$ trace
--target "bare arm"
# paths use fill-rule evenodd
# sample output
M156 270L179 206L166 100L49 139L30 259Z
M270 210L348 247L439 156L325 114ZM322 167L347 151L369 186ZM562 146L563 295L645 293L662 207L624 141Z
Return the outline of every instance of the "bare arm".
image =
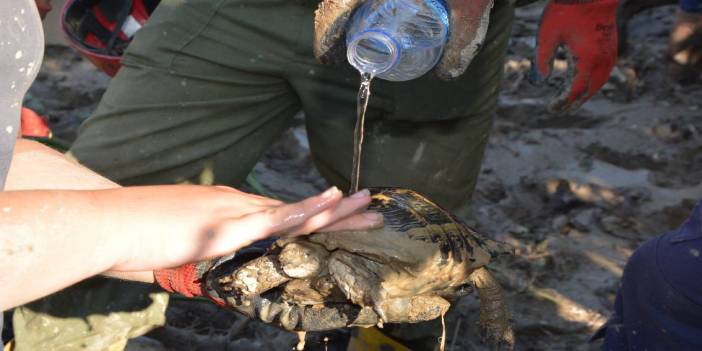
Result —
M25 139L19 139L16 144L12 163L8 175L6 187L8 191L45 189L50 190L92 190L118 188L118 184L96 173L72 160L64 155L37 142ZM143 272L105 272L104 275L116 278L153 283L153 271L145 271Z
M342 194L336 189L294 204L284 204L279 201L244 193L227 187L181 186L162 186L122 188L39 144L20 140L12 165L6 191L0 193L0 265L4 270L0 278L0 310L7 309L51 293L88 277L108 271L125 273L149 271L228 254L255 241L271 235L300 235L325 227L365 228L382 224L378 216L357 215L371 200L366 192L351 198L342 199ZM75 189L79 190L26 190L37 189Z
M92 190L118 188L119 185L79 164L58 152L37 142L25 139L18 139L16 144L10 169L7 178L5 190L9 191L24 190L54 189L69 190Z
M0 310L27 302L70 285L93 275L99 274L110 269L116 259L118 249L107 233L100 231L96 214L97 210L88 193L51 191L14 191L0 192L0 221L2 229L0 235L0 266L4 268L4 274L0 276L0 286L4 286L0 294Z

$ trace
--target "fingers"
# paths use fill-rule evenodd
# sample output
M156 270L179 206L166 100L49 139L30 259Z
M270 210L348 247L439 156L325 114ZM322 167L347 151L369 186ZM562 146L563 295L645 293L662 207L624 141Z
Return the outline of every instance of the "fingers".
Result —
M538 80L544 79L550 75L552 62L556 52L557 47L562 44L559 36L560 30L556 28L551 28L553 21L549 20L551 16L556 16L548 4L542 16L537 37L536 59L536 63L534 72Z
M329 232L351 230L361 230L379 228L384 225L383 217L380 213L369 211L350 216L325 227L319 229L318 231Z
M320 4L315 13L315 23L314 43L313 48L315 56L321 63L334 63L338 60L342 60L347 56L342 52L346 45L343 41L347 24L353 11L364 0L324 0Z
M235 201L239 202L242 196L246 197L250 205L261 207L270 207L279 206L285 204L282 201L275 199L255 194L243 192L237 189L231 187L218 185L219 186L214 186L214 188L233 195L237 197L230 201Z
M612 67L616 64L615 55L603 54L588 60L576 58L579 57L583 57L584 53L575 53L576 59L568 50L569 62L568 79L566 84L570 84L566 91L554 100L549 106L549 110L553 112L564 113L571 112L578 109L582 105L598 92L601 87L608 81ZM575 65L574 69L569 68L573 65Z
M371 200L369 191L364 189L345 199L341 200L337 206L329 209L311 218L302 225L290 231L287 235L297 235L308 234L322 229L329 230L359 230L382 226L382 218L379 214L371 213L357 214L361 211L365 210Z
M334 186L321 194L296 203L282 205L251 213L240 217L223 220L206 234L209 247L207 251L210 255L222 255L236 250L253 242L272 235L284 235L295 228L315 227L306 223L312 218L336 206L344 195ZM314 224L320 227L331 224L332 214L327 214L326 216L315 219Z
M562 94L561 94L552 101L549 106L549 111L554 112L563 113L577 109L590 97L595 93L590 91L590 72L593 70L579 61L574 69L569 68L567 80L566 84L570 84ZM570 60L569 66L573 64L573 60Z
M273 206L263 210L249 213L245 215L220 221L216 226L205 232L204 257L210 257L227 254L261 239L274 235L283 236L308 234L321 229L330 230L358 230L382 226L382 218L379 214L363 212L371 200L369 190L364 190L342 200L343 195L335 186L321 194L296 203Z
M454 79L463 74L478 52L484 41L488 28L491 10L495 0L448 0L450 19L450 35L443 55L436 69L436 73L441 79L448 80Z
M271 234L277 234L282 235L290 233L290 231L296 228L313 227L317 228L332 223L336 211L331 210L339 206L342 202L343 195L337 187L333 187L318 196L311 197L296 203L288 204L264 211L259 214L263 220L270 224Z

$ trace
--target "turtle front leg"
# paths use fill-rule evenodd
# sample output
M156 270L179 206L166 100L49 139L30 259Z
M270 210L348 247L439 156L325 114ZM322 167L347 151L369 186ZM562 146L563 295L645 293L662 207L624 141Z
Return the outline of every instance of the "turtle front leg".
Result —
M497 281L486 268L477 268L469 277L478 291L480 302L480 310L479 325L484 337L489 341L504 345L510 350L513 348L515 340L513 331L511 325L511 318L506 303L503 290Z
M381 283L382 279L378 274L383 271L381 263L370 260L358 255L352 254L342 250L337 250L331 256L329 260L328 270L339 288L352 303L364 307L368 306L373 308L373 309L383 322L388 322L388 317L383 309L387 299L387 291L383 288Z

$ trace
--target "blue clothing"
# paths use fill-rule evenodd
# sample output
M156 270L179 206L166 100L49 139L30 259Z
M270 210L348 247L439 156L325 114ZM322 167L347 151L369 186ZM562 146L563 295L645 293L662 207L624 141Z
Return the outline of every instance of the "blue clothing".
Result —
M688 12L698 13L702 13L702 0L680 0L680 8L685 11Z
M699 201L691 215L679 229L657 237L643 244L630 258L625 268L620 289L615 302L615 310L611 318L597 333L594 338L605 337L602 351L619 350L702 350L702 201Z

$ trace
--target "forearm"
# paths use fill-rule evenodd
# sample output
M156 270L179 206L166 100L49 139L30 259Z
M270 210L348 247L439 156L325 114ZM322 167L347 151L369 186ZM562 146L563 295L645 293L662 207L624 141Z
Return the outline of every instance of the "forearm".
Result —
M91 190L117 188L119 185L70 159L64 155L40 143L25 139L19 139L16 145L11 166L9 172L6 187L6 191L29 190L38 190L42 189L51 190ZM153 282L153 275L151 271L143 272L105 272L104 275L116 278L146 282ZM35 214L41 218L48 218L43 214Z
M0 279L0 310L19 305L56 291L89 277L106 271L114 265L124 251L121 242L113 239L115 234L106 229L100 214L102 210L95 202L91 191L9 191L0 193L0 214L2 231L0 231L0 267L4 267Z
M62 189L69 190L91 190L117 188L119 185L79 164L60 153L40 143L24 139L19 139L16 144L12 162L8 175L5 190L9 191L16 190Z
M112 271L108 271L101 274L104 276L119 279L139 282L148 283L155 283L154 276L154 271L142 271L128 272Z
M344 200L338 189L330 189L324 193L293 204L289 204L223 187L183 186L120 187L41 145L22 140L16 152L8 191L0 192L0 266L6 270L0 279L0 309L12 307L50 293L96 274L112 271L111 276L148 282L153 280L150 270L168 268L229 254L257 240L273 235L295 235L306 234L322 228L329 230L342 230L377 227L383 223L377 214L360 213L370 202L369 192L360 192ZM87 189L92 190L32 190L30 189Z

